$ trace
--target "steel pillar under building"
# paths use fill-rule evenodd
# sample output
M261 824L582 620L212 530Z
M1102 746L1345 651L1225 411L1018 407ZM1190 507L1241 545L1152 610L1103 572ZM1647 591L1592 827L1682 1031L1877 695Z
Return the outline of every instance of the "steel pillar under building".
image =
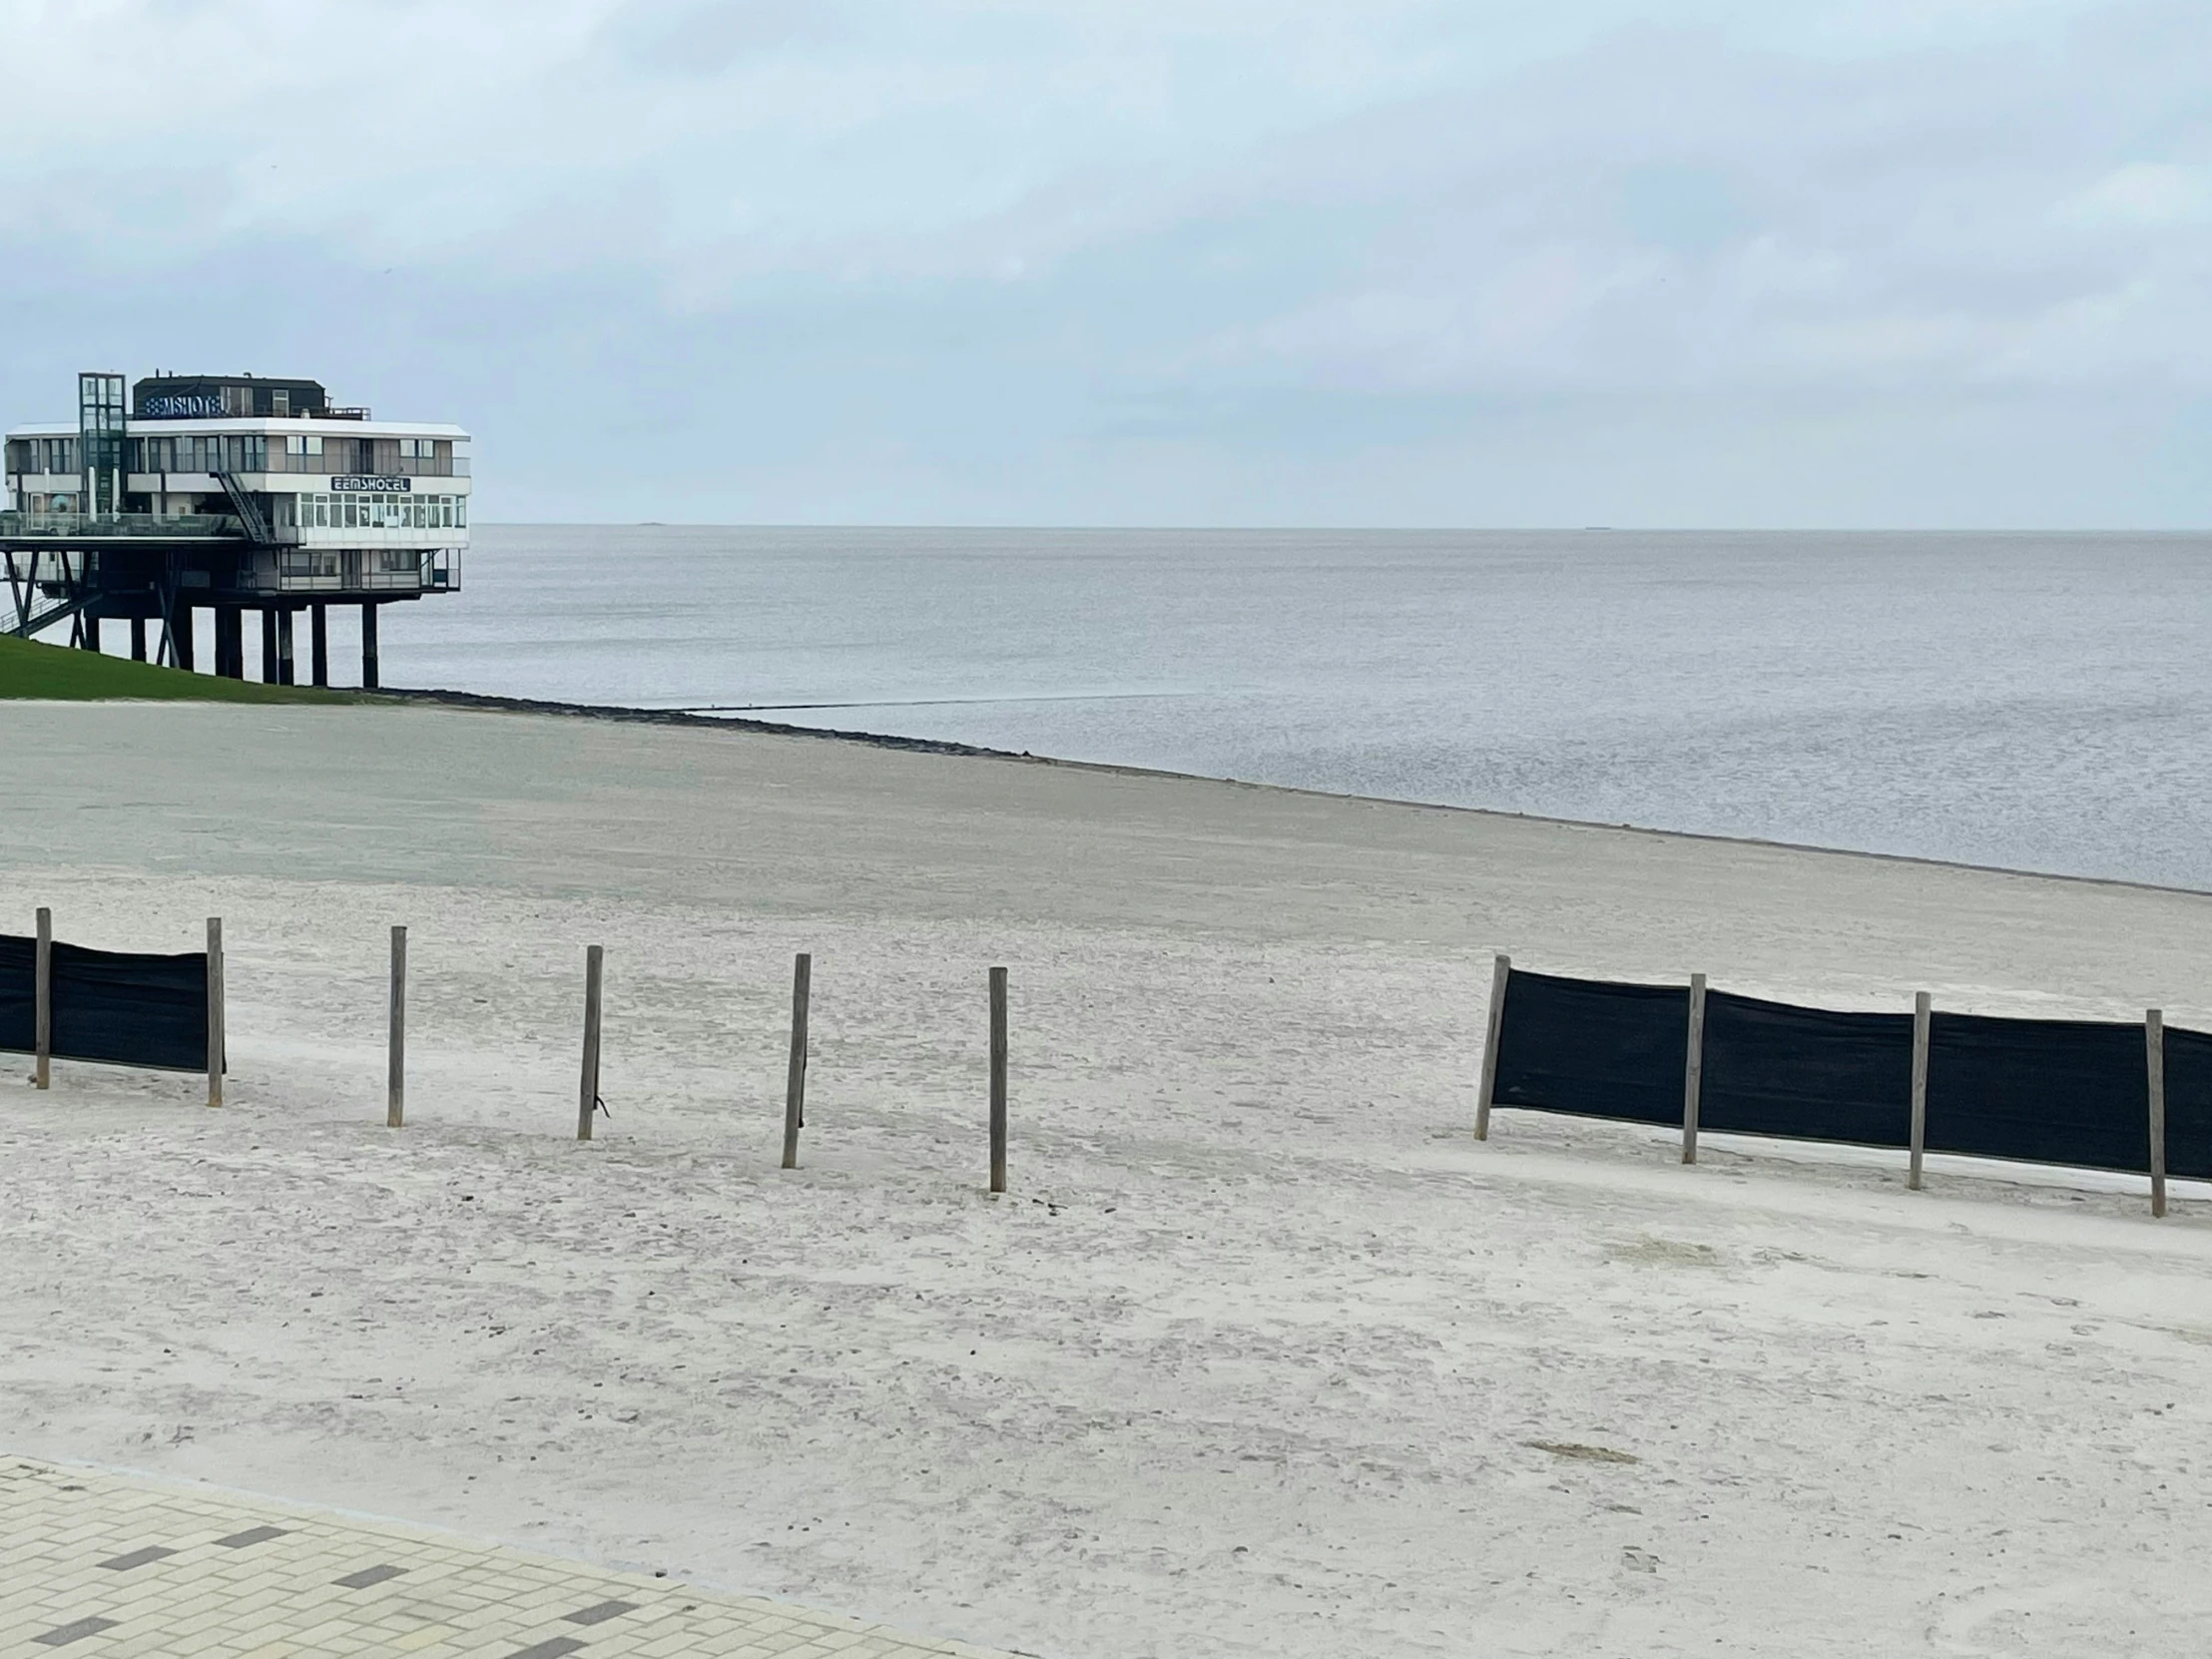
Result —
M215 609L215 671L217 675L238 680L245 679L244 652L243 610L235 605Z

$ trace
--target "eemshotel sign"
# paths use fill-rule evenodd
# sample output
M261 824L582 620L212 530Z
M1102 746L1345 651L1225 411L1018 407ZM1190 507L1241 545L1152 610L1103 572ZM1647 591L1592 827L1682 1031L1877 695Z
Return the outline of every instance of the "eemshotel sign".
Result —
M351 476L336 476L331 479L330 488L336 493L411 492L413 479L409 476L355 475Z

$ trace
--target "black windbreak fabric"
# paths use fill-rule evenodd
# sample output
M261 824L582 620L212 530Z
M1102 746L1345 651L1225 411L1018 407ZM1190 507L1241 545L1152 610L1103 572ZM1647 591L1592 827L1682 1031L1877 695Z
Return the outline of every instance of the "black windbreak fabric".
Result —
M1653 1123L1680 1123L1687 1052L1688 987L1604 983L1512 970L1507 979L1492 1099L1495 1105L1532 1107L1568 1114Z
M35 1046L36 939L12 935L0 935L0 1051L34 1052Z
M170 956L113 953L55 942L52 947L52 1051L57 1057L155 1068L205 1070L207 1065L207 957L200 953Z
M2165 1032L2166 1158L2168 1173L2179 1177L2212 1178L2212 1036L2190 1030L2168 1027Z
M1910 1142L1913 1017L1909 1014L1824 1011L1711 990L1707 995L1699 1115L1701 1129L1892 1147L1908 1146Z
M2017 1160L2136 1172L2148 1170L2147 1046L2141 1025L1992 1018L1939 1012L1933 1014L1926 1138L1928 1150ZM2183 1044L2192 1066L2197 1062L2193 1045ZM2169 1077L2169 1115L2175 1092Z
M1932 1015L1926 1141L1929 1151L2131 1172L2146 1172L2149 1161L2147 1054L2142 1024L2005 1019L1937 1011ZM1909 1013L1837 1013L1715 991L1707 994L1699 1122L1709 1130L1890 1147L1910 1144L1913 1020ZM1681 1122L1688 988L1589 981L1514 971L1508 976L1499 1034L1493 1104L1656 1124ZM2212 1034L2169 1026L2165 1032L2166 1168L2175 1177L2212 1179Z

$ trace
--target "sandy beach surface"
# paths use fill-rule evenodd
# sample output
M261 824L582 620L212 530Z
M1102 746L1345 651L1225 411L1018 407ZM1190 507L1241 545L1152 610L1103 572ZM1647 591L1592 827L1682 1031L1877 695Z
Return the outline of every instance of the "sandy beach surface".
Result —
M1469 1137L1491 951L1548 971L1672 978L1847 1007L1937 1006L2212 1024L2212 897L811 739L425 709L8 705L0 927L51 904L61 938L119 949L191 949L221 913L229 947L230 1105L208 1112L193 1079L61 1064L50 1093L0 1080L0 1446L375 1513L1048 1656L2177 1654L2201 1649L2212 1498L2200 1479L2212 1398L2212 1198L2190 1189L2154 1224L2137 1182L1933 1161L1929 1192L1908 1195L1895 1157L1711 1138L1690 1170L1664 1134L1502 1112L1487 1146ZM1013 1192L983 1192L986 967L1012 975ZM778 1170L791 954L814 952L814 1053L804 1168ZM572 1140L584 947L607 948L606 1124L588 1147ZM413 968L408 1127L382 1127L386 938L406 922Z

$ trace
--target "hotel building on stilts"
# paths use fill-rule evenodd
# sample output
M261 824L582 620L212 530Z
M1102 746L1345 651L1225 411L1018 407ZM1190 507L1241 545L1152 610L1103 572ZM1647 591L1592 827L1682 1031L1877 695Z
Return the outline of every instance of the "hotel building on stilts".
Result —
M360 606L363 686L378 685L378 612L384 605L455 592L469 528L470 439L460 426L374 420L365 408L333 407L318 381L251 376L150 375L133 384L126 407L124 375L80 374L77 421L13 427L6 432L0 548L8 579L0 632L27 637L68 624L71 644L101 650L104 621L127 621L133 654L190 670L197 663L198 614L211 616L214 673L245 677L245 613L259 612L263 679L292 684L294 618L307 613L311 684L328 684L327 607Z

